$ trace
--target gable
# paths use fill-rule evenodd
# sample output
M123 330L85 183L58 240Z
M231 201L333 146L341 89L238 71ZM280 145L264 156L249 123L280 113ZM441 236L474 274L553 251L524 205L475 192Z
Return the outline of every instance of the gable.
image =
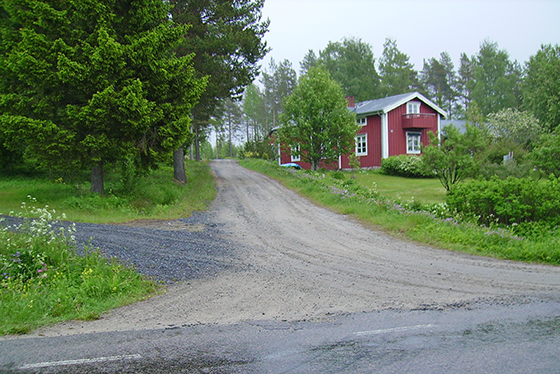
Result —
M417 92L403 94L367 101L357 103L354 108L349 108L355 112L357 117L363 117L373 115L378 115L389 112L410 101L420 101L427 105L444 117L448 116L446 112L424 96Z

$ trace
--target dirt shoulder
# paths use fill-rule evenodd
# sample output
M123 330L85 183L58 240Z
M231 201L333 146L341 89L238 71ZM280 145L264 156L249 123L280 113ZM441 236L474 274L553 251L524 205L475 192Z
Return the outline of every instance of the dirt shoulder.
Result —
M560 296L560 268L495 260L435 249L396 239L364 227L357 222L314 205L269 178L242 168L234 161L214 161L212 165L218 184L218 195L211 208L211 217L221 229L223 239L236 248L236 255L230 260L237 265L215 275L171 285L165 294L156 296L146 301L114 310L95 322L73 321L38 331L31 336L49 336L91 332L172 327L204 323L224 324L252 320L316 320L345 313L391 309L446 308L480 302L521 302L528 299L551 299ZM150 222L151 228L178 230L180 223Z

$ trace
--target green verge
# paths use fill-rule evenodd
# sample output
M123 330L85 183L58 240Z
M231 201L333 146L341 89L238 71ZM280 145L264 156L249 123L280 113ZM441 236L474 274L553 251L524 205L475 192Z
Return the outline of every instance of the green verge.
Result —
M98 318L106 310L131 303L148 297L159 288L155 282L143 277L131 268L125 266L115 259L110 260L102 256L97 249L87 248L79 254L73 236L74 228L55 228L51 210L32 208L34 215L40 215L36 220L26 219L22 225L14 230L4 227L0 232L0 334L23 334L39 327L73 319L89 320Z
M24 334L43 326L74 319L90 320L96 319L107 310L139 301L161 291L163 286L143 276L117 260L104 258L98 249L88 248L79 251L73 237L73 226L65 229L56 228L56 221L65 220L98 223L121 222L139 219L173 219L190 216L193 211L205 210L216 194L213 176L207 163L188 162L187 167L189 184L183 185L173 182L171 168L163 168L124 186L119 180L118 172L108 175L108 193L104 196L95 196L88 193L89 186L42 178L0 178L0 212L24 217L24 224L19 228L3 228L0 222L0 335L13 334ZM35 208L36 204L49 206L44 208ZM69 212L57 217L57 212Z
M255 159L239 161L242 166L261 173L280 181L283 185L310 199L316 203L339 213L349 215L365 224L398 237L444 249L459 251L471 254L509 260L560 265L560 232L540 232L529 237L517 237L509 228L484 227L460 220L449 213L444 203L445 191L438 192L433 186L433 180L399 178L383 176L374 171L344 172L313 172L283 168L274 163ZM421 192L417 187L422 183L427 183L429 197L425 198L426 204L415 199ZM398 181L399 199L394 196L395 181ZM387 192L380 186L386 186ZM378 181L372 183L373 178Z
M30 197L38 207L48 205L49 208L66 214L67 220L77 222L102 223L114 223L131 221L141 219L174 219L190 216L193 211L205 210L215 197L216 191L213 180L213 176L207 163L187 161L186 166L188 183L184 185L173 181L173 171L171 167L163 167L144 176L124 182L121 173L111 170L107 173L105 185L106 192L104 196L89 193L89 182L68 182L59 177L44 178L0 177L0 213L13 215L24 212L21 202L28 202Z

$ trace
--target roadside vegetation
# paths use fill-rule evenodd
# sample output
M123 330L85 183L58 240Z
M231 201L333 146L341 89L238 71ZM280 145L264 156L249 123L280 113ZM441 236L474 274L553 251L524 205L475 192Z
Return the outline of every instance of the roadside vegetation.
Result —
M48 205L52 209L66 214L66 219L74 222L110 223L131 221L137 219L173 219L190 216L193 211L205 209L214 198L216 191L213 185L213 178L207 163L202 162L186 161L186 170L188 184L173 182L173 171L171 167L163 166L154 171L138 175L130 175L118 168L107 174L105 195L91 194L88 179L73 178L68 181L61 177L48 177L48 174L40 174L34 177L20 175L0 176L0 213L7 214L12 211L16 214L25 213L21 208L21 202L28 202L28 195L35 199L38 206Z
M27 219L20 225L1 228L0 234L0 335L11 334L23 334L42 326L71 319L95 320L106 310L131 303L147 297L158 288L155 282L145 279L131 268L125 266L114 259L110 260L103 257L97 249L86 247L79 251L73 235L75 230L73 226L63 226L57 223L54 210L31 207L27 209L24 203L23 210L40 218L33 220Z
M555 221L526 220L518 222L504 222L494 218L482 223L477 213L458 211L456 200L462 201L470 189L467 184L453 195L448 195L442 186L430 188L431 192L424 198L410 191L423 182L428 186L434 183L440 183L435 179L421 179L389 177L376 170L344 171L318 171L296 170L283 168L272 162L255 159L243 159L241 165L279 180L285 186L338 213L350 215L362 222L375 228L383 230L393 235L442 248L473 254L511 260L560 265L560 236ZM558 181L541 181L531 185L533 190L541 188L558 188ZM489 185L481 188L497 202L500 198L500 191ZM496 180L487 183L501 184ZM402 193L395 193L400 187Z
M97 248L79 246L74 239L74 226L67 221L99 223L123 222L138 219L172 219L190 216L194 210L204 210L216 195L211 170L206 162L187 162L187 175L190 182L186 185L172 181L173 169L165 167L134 180L126 180L121 172L110 173L107 182L107 191L106 195L90 194L88 182L69 182L44 176L28 177L19 176L0 177L0 213L20 217L22 223L8 228L0 221L0 335L11 334L23 334L40 327L71 319L94 320L107 310L144 299L161 289L157 283L140 275L133 269L114 259L105 258Z

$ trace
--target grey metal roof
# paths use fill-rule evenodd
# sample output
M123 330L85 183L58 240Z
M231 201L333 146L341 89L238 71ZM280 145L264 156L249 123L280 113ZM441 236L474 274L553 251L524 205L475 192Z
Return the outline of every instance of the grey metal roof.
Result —
M461 133L465 133L466 131L466 121L464 120L441 120L441 127L443 128L448 125L453 125L458 128Z
M356 103L354 108L349 108L355 112L357 116L364 115L377 114L386 113L413 99L417 99L432 107L443 116L446 117L447 113L421 94L417 92L412 92L383 98Z

